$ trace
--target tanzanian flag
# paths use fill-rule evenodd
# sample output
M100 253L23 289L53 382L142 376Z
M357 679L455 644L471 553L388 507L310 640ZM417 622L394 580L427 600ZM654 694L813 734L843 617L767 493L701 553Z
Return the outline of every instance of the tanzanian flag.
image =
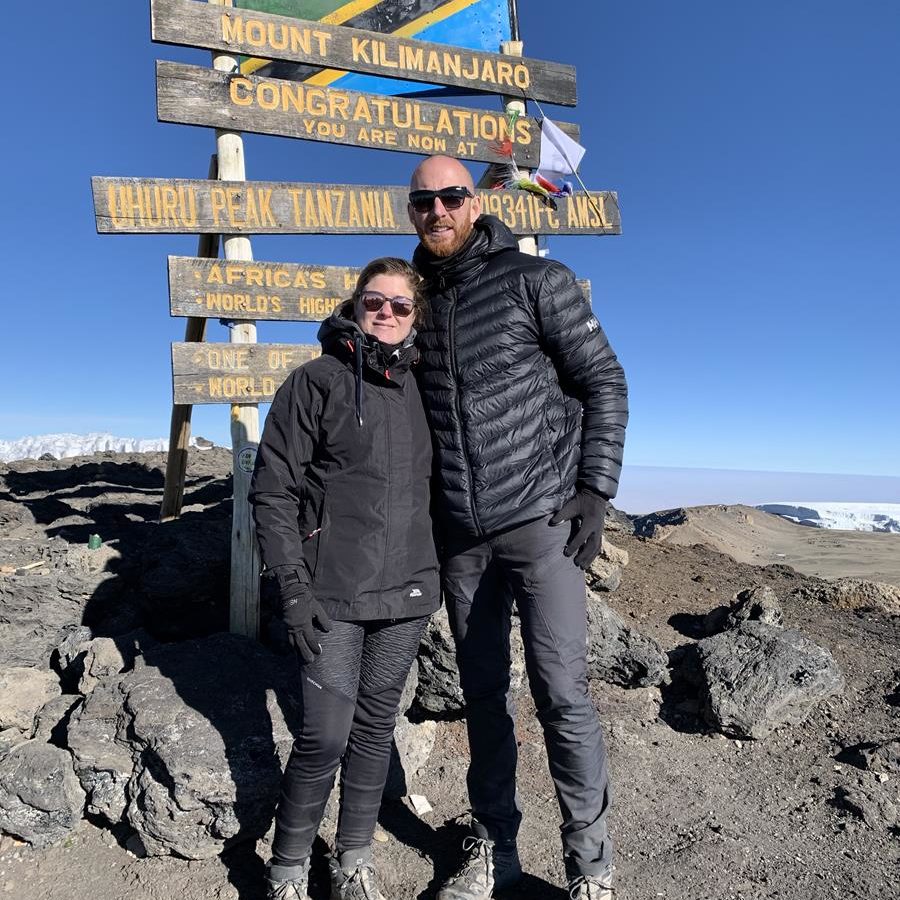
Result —
M233 7L289 16L467 48L499 53L500 43L511 39L512 0L349 0L233 0ZM313 65L242 57L241 69L244 74L257 74L326 86L387 95L447 95L467 93L463 88L441 86L321 68Z

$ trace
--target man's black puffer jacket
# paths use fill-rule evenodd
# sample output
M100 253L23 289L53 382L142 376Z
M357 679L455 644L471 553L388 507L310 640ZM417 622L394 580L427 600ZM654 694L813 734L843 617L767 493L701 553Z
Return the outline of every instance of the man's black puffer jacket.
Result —
M572 272L560 263L521 253L512 232L494 216L480 216L469 241L452 257L436 259L419 244L413 260L425 278L430 306L417 340L423 352L420 370L423 395L436 446L436 510L446 528L476 536L487 535L556 512L580 484L609 499L615 496L620 472L627 414L627 391L623 371Z
M331 618L349 621L425 616L439 607L438 569L430 514L431 442L418 385L408 368L418 352L410 341L385 360L383 348L346 317L346 304L322 324L319 333L324 355L294 370L275 395L259 447L250 495L262 559L267 568L292 565Z

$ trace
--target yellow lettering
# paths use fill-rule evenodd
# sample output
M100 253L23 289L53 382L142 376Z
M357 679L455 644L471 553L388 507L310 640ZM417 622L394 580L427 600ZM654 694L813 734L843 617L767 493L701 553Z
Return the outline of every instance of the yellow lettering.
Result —
M329 116L333 119L339 116L345 120L350 118L349 108L350 106L350 98L348 94L336 91L330 91L328 94L329 110Z
M457 77L461 77L461 59L459 53L451 53L445 51L443 55L443 64L447 74L452 74Z
M319 217L323 228L326 224L331 227L334 225L330 192L327 191L317 190L317 204Z
M230 43L234 42L243 43L243 21L241 16L231 16L226 13L221 16L221 29L223 42Z
M232 103L239 106L251 106L253 102L252 93L252 84L247 78L233 78L229 84L229 94Z
M314 198L311 190L307 190L305 193L305 217L304 224L308 227L314 227L318 228L320 224L314 208Z
M395 228L396 224L393 213L393 209L390 195L386 190L383 194L383 202L382 206L383 214L383 223L385 227L391 228Z
M225 189L226 201L229 223L237 227L242 227L245 223L237 217L240 211L241 193L241 188L235 187L230 187Z
M213 225L220 225L219 216L225 208L225 191L219 187L213 187L209 189L209 200L213 216Z
M343 192L339 191L333 191L332 196L336 203L335 216L335 223L337 227L346 226L346 220L342 218L345 196Z
M363 223L365 227L374 227L376 220L376 198L373 192L363 192L360 197L360 202L362 213Z
M301 116L304 112L304 95L303 88L298 84L288 82L284 82L281 86L281 104L283 111L288 112L290 107L294 108Z
M354 36L351 39L351 52L353 61L358 62L362 61L367 64L372 63L367 54L368 52L368 45L371 39L365 38L358 38Z
M301 199L300 201L301 190L297 188L288 188L288 191L292 199L293 217L294 225L300 227L302 220Z
M197 207L195 189L192 187L178 186L178 196L183 224L188 227L194 227L197 223Z
M264 81L257 85L256 94L256 103L263 109L270 111L276 110L280 104L279 92L276 84Z
M277 50L283 50L287 48L289 41L289 30L285 24L277 25L273 23L268 23L267 31L268 41L271 48Z
M327 51L328 43L332 36L330 33L321 31L314 31L313 36L318 40L318 51L321 57L327 56Z
M373 120L365 95L360 95L357 100L353 115L353 120L364 120L370 124L371 124Z
M309 29L291 25L290 37L292 53L296 54L301 51L308 55L311 51L310 34Z
M351 227L360 227L361 223L355 195L353 191L350 191L348 201L349 211L348 213L349 223Z
M435 129L437 134L445 133L453 136L453 125L448 110L442 106L439 111L438 116L438 120Z
M401 44L399 50L403 68L419 72L423 71L424 61L424 50L421 48L414 48L405 44Z
M266 42L265 28L261 22L257 20L249 20L246 24L246 34L247 42L256 47L264 47Z

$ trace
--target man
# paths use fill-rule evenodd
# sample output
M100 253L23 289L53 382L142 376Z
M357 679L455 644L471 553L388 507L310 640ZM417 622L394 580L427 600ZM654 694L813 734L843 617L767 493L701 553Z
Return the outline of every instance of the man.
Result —
M606 754L598 718L588 693L586 671L586 595L583 571L599 552L607 502L617 490L627 413L624 374L572 273L562 264L521 253L513 234L495 217L483 216L471 175L459 161L439 156L427 159L412 173L408 212L420 240L413 260L425 278L429 307L420 335L422 389L436 448L435 501L440 528L443 588L454 635L466 710L471 760L467 780L474 821L463 866L442 886L438 900L478 900L514 884L522 874L515 841L521 817L515 797L516 741L509 694L509 643L511 603L518 607L528 674L563 818L561 830L569 890L573 900L611 900L611 846L605 823L609 804Z

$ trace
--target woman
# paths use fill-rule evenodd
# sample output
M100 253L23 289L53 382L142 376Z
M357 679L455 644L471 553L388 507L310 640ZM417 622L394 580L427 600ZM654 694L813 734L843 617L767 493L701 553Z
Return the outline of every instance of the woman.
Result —
M389 764L391 743L400 697L428 617L439 605L438 571L429 512L431 442L417 386L409 369L416 359L414 323L421 311L420 277L406 261L383 257L368 264L360 274L354 294L319 329L323 356L295 370L275 395L260 445L250 494L265 573L263 585L277 595L293 646L300 656L302 725L284 774L271 860L266 871L269 900L305 900L311 849L338 766L342 762L340 811L334 852L329 861L333 900L381 900L371 854L371 843Z

